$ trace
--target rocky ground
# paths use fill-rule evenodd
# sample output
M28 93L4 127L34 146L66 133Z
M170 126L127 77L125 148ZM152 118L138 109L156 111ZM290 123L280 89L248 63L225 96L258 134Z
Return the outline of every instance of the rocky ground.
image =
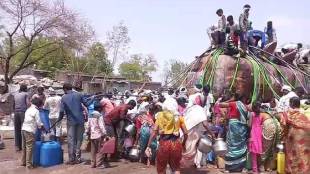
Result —
M112 162L110 168L100 169L99 168L95 169L90 168L89 161L89 153L83 153L83 157L86 162L78 165L70 166L64 164L46 168L39 167L31 170L26 170L25 167L19 166L19 159L22 153L16 153L14 150L14 139L5 139L6 148L0 151L0 174L25 174L23 173L39 174L43 173L46 174L67 174L71 173L78 174L95 174L99 173L112 174L124 174L122 173L131 174L156 174L156 170L154 166L148 168L143 164L130 162L126 161L118 162ZM191 169L183 169L182 174L219 174L223 173L221 170L217 169L208 168L204 168L199 170L193 168ZM63 148L65 152L64 157L66 162L67 156L67 150L66 145Z

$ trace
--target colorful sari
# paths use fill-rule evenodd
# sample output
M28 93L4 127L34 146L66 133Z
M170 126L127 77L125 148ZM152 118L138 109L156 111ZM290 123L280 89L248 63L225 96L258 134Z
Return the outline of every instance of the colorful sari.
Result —
M139 141L140 148L142 153L143 152L144 152L147 147L148 142L154 125L154 122L151 115L147 114L145 114L140 116L139 116L136 121L137 132L141 133L140 134ZM155 138L151 145L152 153L153 155L157 154L155 152L157 148L157 141Z
M247 150L247 142L249 134L248 132L248 128L247 121L249 118L250 114L243 103L239 101L237 101L237 107L240 114L240 118L238 119L230 119L229 122L228 126L228 130L226 138L228 148L228 152L225 156L225 169L232 172L240 172L244 168L246 164Z
M287 135L285 136L286 144L285 142L286 166L286 174L310 174L310 119L305 116L305 115L301 113L299 109L293 109L288 111L286 121Z

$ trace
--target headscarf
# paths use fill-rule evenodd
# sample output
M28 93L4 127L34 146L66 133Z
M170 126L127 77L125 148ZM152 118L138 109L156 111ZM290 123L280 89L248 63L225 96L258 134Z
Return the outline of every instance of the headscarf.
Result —
M179 115L178 110L178 105L176 100L171 96L167 96L165 100L162 104L162 108L164 111L168 111L172 113L174 116L178 116Z
M177 124L176 124L177 122L174 116L171 112L167 111L161 111L163 112L159 112L157 117L156 124L158 125L160 132L160 134L172 134L179 135L179 128Z

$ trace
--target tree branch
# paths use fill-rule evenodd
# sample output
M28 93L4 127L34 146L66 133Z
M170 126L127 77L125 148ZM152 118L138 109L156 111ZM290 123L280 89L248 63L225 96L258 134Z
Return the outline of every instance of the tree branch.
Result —
M19 71L28 67L36 63L45 58L45 56L46 56L58 50L60 48L57 48L53 49L47 52L35 60L31 61L28 63L18 67L10 76L10 79L12 79Z
M23 6L22 8L21 0L18 0L19 5L18 3L20 10L19 8L20 11L16 13L19 13L17 17L18 17L18 21L16 26L13 30L13 32L8 35L13 36L17 31L21 24L23 20L23 14L22 16L23 12Z

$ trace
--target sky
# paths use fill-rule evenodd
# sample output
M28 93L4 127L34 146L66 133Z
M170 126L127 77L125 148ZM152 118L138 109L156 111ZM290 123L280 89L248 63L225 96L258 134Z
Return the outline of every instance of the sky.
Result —
M79 13L90 22L96 33L96 40L104 42L107 31L110 31L114 25L117 25L120 21L124 21L129 30L129 36L131 39L129 54L136 54L138 53L154 55L159 64L157 72L152 74L153 81L162 81L163 78L162 71L168 60L175 59L189 63L193 61L195 56L197 56L204 52L209 46L209 39L207 35L206 30L209 26L217 24L218 17L215 13L217 9L222 8L225 16L232 15L237 22L242 9L243 5L247 4L251 5L250 15L249 19L253 22L253 29L263 30L268 20L272 20L277 33L279 45L290 42L301 42L306 44L310 44L310 35L308 31L310 28L310 14L309 10L310 4L310 0L256 0L258 1L230 0L65 0L66 5Z

